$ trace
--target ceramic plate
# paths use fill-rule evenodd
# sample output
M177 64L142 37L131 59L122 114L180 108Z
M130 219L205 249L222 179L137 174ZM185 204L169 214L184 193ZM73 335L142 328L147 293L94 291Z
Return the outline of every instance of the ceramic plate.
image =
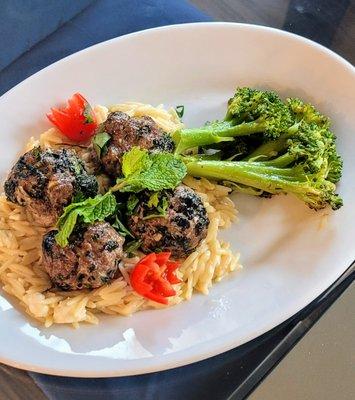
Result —
M101 317L99 326L82 326L78 331L66 325L45 329L27 318L10 298L0 292L0 361L18 367L52 374L87 377L120 376L145 373L185 365L224 352L252 339L276 326L303 308L334 282L355 258L355 178L354 174L355 124L355 69L344 59L315 43L288 33L264 27L222 23L204 23L165 27L139 32L94 46L55 63L20 84L0 98L1 131L0 170L2 179L29 137L40 133L48 127L45 114L51 106L61 103L78 90L94 104L109 104L131 100L171 106L185 104L184 122L188 125L196 125L223 116L227 100L237 85L274 89L284 96L298 96L317 105L321 111L332 118L339 141L339 149L344 158L344 173L339 190L345 206L336 212L313 212L292 197L279 196L269 200L236 195L234 199L240 212L239 223L223 234L241 254L243 269L213 287L209 296L196 294L191 301L160 311L144 311L129 317Z

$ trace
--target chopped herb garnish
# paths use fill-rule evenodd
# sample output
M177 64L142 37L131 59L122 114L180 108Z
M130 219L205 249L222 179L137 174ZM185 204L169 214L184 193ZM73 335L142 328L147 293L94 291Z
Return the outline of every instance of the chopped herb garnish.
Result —
M85 119L84 123L87 124L93 123L95 122L93 116L93 111L89 103L86 103L83 111L83 115L85 118Z
M179 118L182 118L184 114L185 109L184 105L179 105L175 107L175 110Z
M124 245L124 250L130 258L131 255L134 255L137 250L141 247L142 241L140 240L136 240L129 242L125 247Z
M134 194L131 194L128 199L127 202L127 215L132 215L134 210L137 205L139 201L138 197Z
M94 136L93 141L93 146L99 158L103 155L105 155L107 151L107 147L108 143L111 139L111 137L108 133L104 132L99 132Z
M37 146L32 149L32 153L36 160L39 161L40 161L41 157L41 150L40 146Z
M167 218L167 215L166 214L162 214L158 213L156 214L152 213L154 214L149 214L141 219L143 220L147 220L155 218Z
M85 200L85 198L84 194L80 191L81 192L77 192L74 197L72 201L72 203L76 203L81 202Z
M150 197L147 204L149 208L156 207L154 208L158 207L159 203L159 196L160 192L154 192Z
M156 192L150 196L147 206L154 209L155 210L143 217L143 220L148 220L154 218L166 218L167 216L167 211L169 204L168 200L166 196L161 196L160 200L158 196L160 192ZM152 200L153 197L153 202ZM154 205L153 203L154 200Z
M118 216L116 215L114 223L111 225L117 230L120 235L124 237L129 236L133 238L135 237L132 234L124 225L120 220Z

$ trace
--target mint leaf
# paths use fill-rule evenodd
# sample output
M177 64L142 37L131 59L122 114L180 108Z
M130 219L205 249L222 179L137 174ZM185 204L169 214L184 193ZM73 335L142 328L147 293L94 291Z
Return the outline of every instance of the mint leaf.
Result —
M159 192L154 192L150 197L147 204L149 208L155 207L156 208L158 206L159 202Z
M113 214L116 208L116 200L114 196L109 191L104 195L99 195L92 199L88 199L87 201L83 202L85 205L79 208L79 214L83 219L84 223L91 223L95 221L103 221L107 217L112 214Z
M129 236L133 238L135 237L132 234L124 225L120 220L118 216L116 214L115 221L112 225L123 237Z
M107 145L110 140L111 140L111 136L108 133L104 132L98 132L94 137L92 142L95 150L99 158L100 158L102 154L103 156L107 150Z
M135 208L139 202L139 200L137 196L133 194L131 194L128 199L127 202L126 206L127 208L127 215L132 215L133 212Z
M102 221L106 218L114 213L116 208L116 201L115 197L112 193L108 192L104 195L98 195L93 198L89 198L83 201L75 203L71 203L69 206L65 207L63 213L57 222L58 232L56 235L56 242L62 247L68 246L68 240L75 227L78 222L91 223L98 221Z
M55 237L56 241L57 242L59 246L64 247L68 245L68 239L74 228L76 224L78 216L78 214L75 209L74 211L69 213L63 222L61 227Z
M143 174L143 180L144 178L146 188L153 191L158 191L164 189L174 189L182 180L185 176L187 172L185 165L180 158L175 157L172 153L157 153L151 155L152 163L153 161L151 168Z
M142 242L141 240L136 240L128 243L124 246L124 251L126 252L129 257L135 253L141 246Z
M148 201L147 205L149 208L153 208L157 211L154 211L150 213L143 217L143 220L147 220L158 217L163 218L161 217L166 218L167 216L167 211L169 204L169 202L166 196L162 196L160 199L158 198L159 192L154 192L150 197ZM157 203L156 201L157 198Z
M138 174L151 166L151 161L147 150L142 150L138 147L133 147L130 151L124 154L122 160L122 171L125 177L128 177L134 174Z
M185 176L187 171L185 165L180 158L170 153L157 153L151 154L146 150L142 150L135 147L124 155L122 161L122 168L125 178L117 180L117 184L110 190L114 191L119 190L122 192L133 192L137 193L143 190L147 189L151 191L159 191L165 189L174 189L182 180Z
M161 201L157 207L157 210L162 214L166 214L167 208L168 210L169 203L168 198L164 196L161 200Z

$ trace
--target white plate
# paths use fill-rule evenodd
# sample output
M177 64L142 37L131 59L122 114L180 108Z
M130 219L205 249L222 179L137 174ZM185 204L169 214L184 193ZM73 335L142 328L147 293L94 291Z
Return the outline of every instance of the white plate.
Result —
M355 72L352 66L334 53L306 39L270 28L238 24L209 23L165 27L137 33L103 43L73 55L47 68L20 84L0 99L1 130L0 171L3 177L25 142L32 135L37 135L49 126L44 115L51 106L62 102L78 90L93 103L108 104L128 100L170 105L184 104L186 112L185 123L194 125L223 116L226 101L238 84L274 89L286 96L299 96L314 103L333 119L335 131L339 138L339 149L345 159L344 174L339 190L344 199L345 206L335 213L331 212L323 229L324 213L315 213L291 197L281 196L268 200L240 196L235 197L240 211L240 223L226 234L235 249L241 251L244 270L215 285L209 296L196 294L191 301L163 311L144 311L129 317L102 317L99 326L84 326L79 331L62 325L46 329L38 326L11 304L12 300L0 294L0 361L17 367L53 374L89 377L131 375L166 369L191 363L223 352L254 338L279 324L308 304L330 285L348 267L355 257L355 189L354 162L355 136Z

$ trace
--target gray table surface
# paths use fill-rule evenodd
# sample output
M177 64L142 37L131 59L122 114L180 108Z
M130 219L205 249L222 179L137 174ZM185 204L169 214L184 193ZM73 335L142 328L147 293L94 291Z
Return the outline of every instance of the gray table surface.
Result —
M249 397L249 400L350 400L355 399L355 314L354 310L355 300L355 283L342 295L274 370Z

